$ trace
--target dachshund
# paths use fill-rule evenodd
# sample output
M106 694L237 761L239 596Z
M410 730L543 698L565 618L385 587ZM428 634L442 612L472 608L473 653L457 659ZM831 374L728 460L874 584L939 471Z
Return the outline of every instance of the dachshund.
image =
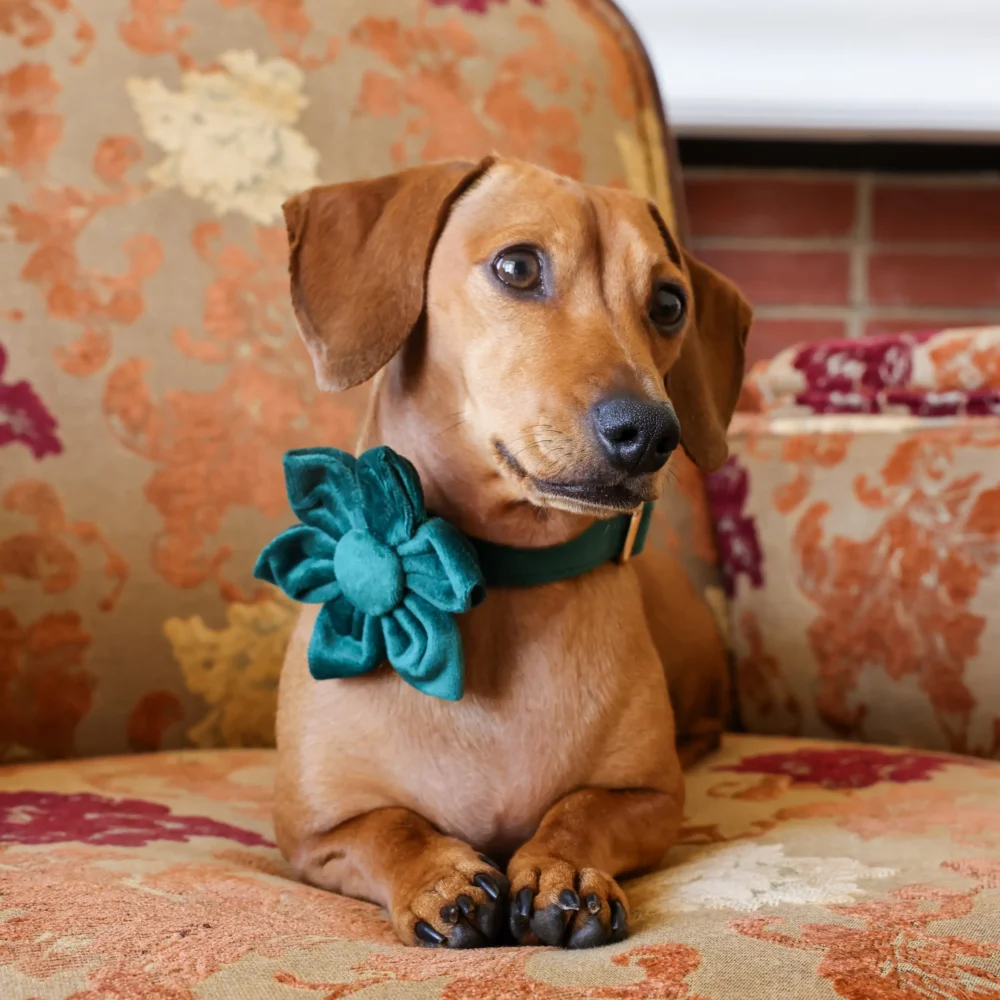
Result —
M542 548L569 541L595 522L637 509L659 496L677 448L705 470L717 469L727 457L726 430L740 393L751 310L734 285L683 250L652 202L623 190L587 185L516 160L491 156L478 163L436 163L375 179L317 187L286 201L292 306L322 390L341 391L375 378L359 448L387 445L408 458L420 473L428 508L471 537L509 546ZM312 885L381 904L406 944L457 948L509 943L590 947L621 940L629 934L629 907L617 878L657 866L678 837L684 806L683 765L718 744L726 711L726 656L716 623L675 559L653 550L628 561L613 561L572 579L532 587L491 589L484 603L458 619L466 665L464 697L452 703L419 693L386 666L357 678L316 681L306 659L317 611L305 608L290 641L280 679L275 817L278 845L298 875Z

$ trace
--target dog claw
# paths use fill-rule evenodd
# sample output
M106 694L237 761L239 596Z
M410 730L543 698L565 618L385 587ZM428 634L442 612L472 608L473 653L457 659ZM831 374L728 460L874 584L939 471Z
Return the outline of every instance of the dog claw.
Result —
M496 901L500 896L500 890L492 876L480 873L474 876L472 880L473 884L483 890L490 899Z
M503 871L503 868L499 864L489 857L483 854L478 855L479 860L498 871Z
M420 941L428 945L436 947L446 941L445 936L440 933L428 923L421 920L416 923L414 927L414 934Z
M504 873L499 870L476 870L489 864L488 860L469 864L465 858L456 863L452 871L438 872L434 881L429 882L409 905L409 932L400 927L401 936L425 947L446 947L450 949L480 948L498 944L507 937L510 885Z
M559 908L565 911L578 911L581 905L579 896L574 890L566 889L561 892L557 904Z
M518 892L511 903L509 913L509 920L510 934L518 944L527 944L534 938L530 928L530 924L535 893L530 887L525 887Z
M612 877L595 870L585 868L566 872L567 865L558 858L552 860L552 871L546 862L533 866L520 864L515 856L509 877L514 884L524 886L509 897L509 919L510 935L516 944L558 946L570 949L586 949L626 940L630 932L627 905Z
M617 899L610 902L611 918L611 941L617 942L625 939L629 933L629 929L624 907Z

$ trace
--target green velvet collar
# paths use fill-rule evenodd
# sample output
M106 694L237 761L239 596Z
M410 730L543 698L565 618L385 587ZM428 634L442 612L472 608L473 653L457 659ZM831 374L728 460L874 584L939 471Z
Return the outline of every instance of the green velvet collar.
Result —
M607 520L598 521L580 535L566 543L544 548L524 548L500 545L474 538L469 539L477 554L487 587L530 587L575 578L612 561L624 562L643 551L655 504L647 503L636 515L626 514Z
M420 480L412 464L386 446L369 450L357 458L337 449L319 448L288 452L283 462L290 507L302 523L280 534L263 551L254 570L256 577L281 588L293 600L321 605L307 654L310 671L317 680L354 677L374 670L386 661L408 682L425 693L450 701L463 697L464 661L455 615L469 610L485 599L487 587L528 587L574 578L612 561L624 562L644 548L654 505L648 504L638 513L599 522L568 543L541 549L516 548L468 538L443 519L427 516Z

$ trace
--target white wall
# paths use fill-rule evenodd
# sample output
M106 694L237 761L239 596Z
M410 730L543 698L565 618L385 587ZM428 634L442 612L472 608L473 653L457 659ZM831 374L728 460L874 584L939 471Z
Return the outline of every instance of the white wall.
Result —
M672 124L681 135L725 133L784 134L806 132L856 136L882 135L889 131L903 136L1000 139L1000 0L618 0L646 41L658 74Z

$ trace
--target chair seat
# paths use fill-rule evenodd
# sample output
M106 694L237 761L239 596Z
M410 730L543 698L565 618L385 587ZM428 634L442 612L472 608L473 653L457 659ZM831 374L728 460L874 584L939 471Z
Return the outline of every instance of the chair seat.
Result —
M93 998L169 1000L325 1000L416 997L446 1000L605 998L609 1000L770 1000L845 997L854 1000L995 1000L1000 990L1000 764L924 753L786 739L735 736L691 773L683 839L661 871L627 882L635 933L623 944L576 953L528 947L475 952L424 951L400 947L380 908L293 882L273 842L270 814L274 755L269 751L186 752L10 767L0 771L0 995L7 1000Z

